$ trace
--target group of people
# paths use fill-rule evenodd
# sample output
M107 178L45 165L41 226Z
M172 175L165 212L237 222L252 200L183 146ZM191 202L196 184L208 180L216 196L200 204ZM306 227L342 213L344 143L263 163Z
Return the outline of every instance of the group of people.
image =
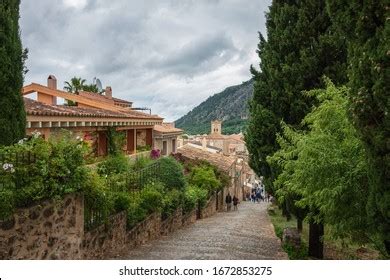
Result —
M246 199L255 203L257 202L259 203L262 201L269 202L271 198L271 197L265 190L264 185L255 183L254 182L251 192L248 191L246 194Z
M231 211L231 207L233 203L234 208L233 209L234 211L238 210L239 199L234 195L232 199L232 196L229 194L231 193L228 193L225 199L226 204L227 206L227 210L228 212Z

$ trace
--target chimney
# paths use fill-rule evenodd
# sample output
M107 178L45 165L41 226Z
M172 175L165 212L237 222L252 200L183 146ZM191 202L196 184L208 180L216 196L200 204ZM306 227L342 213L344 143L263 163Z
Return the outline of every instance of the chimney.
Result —
M47 81L47 87L54 90L57 90L57 80L55 76L53 75L49 75ZM57 97L53 96L51 98L51 105L57 105Z
M105 90L105 96L108 98L112 99L112 88L109 86L107 86Z

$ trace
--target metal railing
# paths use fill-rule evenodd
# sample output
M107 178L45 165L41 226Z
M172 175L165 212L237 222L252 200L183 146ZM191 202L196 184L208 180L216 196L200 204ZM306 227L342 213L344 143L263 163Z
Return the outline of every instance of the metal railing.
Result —
M18 153L14 152L12 153L8 152L0 151L0 164L2 165L6 163L9 163L14 165L15 166L21 165L22 164L26 165L33 164L36 162L36 156L33 152L29 151L26 151Z
M150 183L155 182L160 178L160 162L156 160L156 162L142 169L130 172L126 175L125 182L126 186L125 190L133 196L137 196L144 186ZM98 227L103 224L107 221L109 215L114 213L105 213L104 210L96 209L93 205L88 203L88 201L85 201L84 210L84 226L86 231L92 230ZM124 187L120 187L113 191L124 191Z

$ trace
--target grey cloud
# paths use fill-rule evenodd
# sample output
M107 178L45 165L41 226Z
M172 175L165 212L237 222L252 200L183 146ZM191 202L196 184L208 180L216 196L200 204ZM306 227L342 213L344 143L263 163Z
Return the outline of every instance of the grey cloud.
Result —
M64 5L64 0L23 0L21 4L21 26L23 45L29 49L29 58L27 64L29 70L24 83L38 82L43 84L48 74L55 74L60 84L74 76L81 76L92 82L93 77L99 77L105 85L112 85L116 97L129 99L135 102L135 106L146 106L169 120L174 120L215 92L222 90L226 87L250 78L249 65L258 63L255 53L258 40L257 32L265 30L264 13L272 1L234 0L215 1L203 0L147 0L143 1L113 0L88 0L84 6L68 7Z
M213 71L215 67L218 67L228 62L236 50L233 41L224 34L216 33L218 34L206 35L188 43L164 57L160 59L154 60L147 64L150 67L162 68L170 73L193 76L195 74L201 71L206 72Z

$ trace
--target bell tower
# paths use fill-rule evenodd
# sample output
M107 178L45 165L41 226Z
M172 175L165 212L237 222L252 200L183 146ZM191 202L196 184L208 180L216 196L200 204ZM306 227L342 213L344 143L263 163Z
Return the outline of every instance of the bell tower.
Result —
M216 120L213 121L211 121L211 134L216 134L221 135L222 133L221 125L222 127L222 121Z

